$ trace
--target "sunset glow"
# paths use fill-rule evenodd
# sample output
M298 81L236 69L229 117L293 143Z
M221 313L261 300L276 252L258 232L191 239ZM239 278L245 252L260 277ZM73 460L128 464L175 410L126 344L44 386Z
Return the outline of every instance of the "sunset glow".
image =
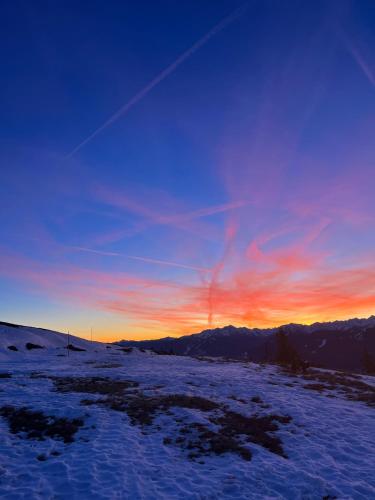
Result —
M101 27L101 42L94 42L98 28L88 12L75 12L77 26L70 26L71 15L35 11L20 15L22 33L15 42L13 33L7 34L14 53L4 64L5 81L14 81L16 72L24 72L21 85L13 85L0 94L7 127L2 138L0 200L0 320L70 331L89 339L91 327L97 340L138 339L178 336L228 324L253 327L270 327L291 322L304 323L369 316L375 313L375 41L365 3L339 3L296 4L292 10L276 2L251 3L245 8L232 2L189 2L186 7L172 3L148 4L149 14L146 20L134 4L111 14L111 25ZM88 32L79 37L79 19L84 18ZM14 65L14 59L29 61L22 70ZM28 31L35 33L31 44L24 42ZM46 21L44 29L37 29L42 15Z

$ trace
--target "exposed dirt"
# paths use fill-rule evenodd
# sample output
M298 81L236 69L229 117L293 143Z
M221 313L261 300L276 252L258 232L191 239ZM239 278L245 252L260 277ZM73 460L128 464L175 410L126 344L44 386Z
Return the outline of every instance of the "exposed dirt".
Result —
M66 346L66 350L67 349L71 351L80 352L86 351L86 349L80 348L76 346L72 345L74 344L69 344Z
M29 342L25 344L26 349L29 350L40 349L44 349L44 346L42 346L37 344L29 343Z
M341 372L326 372L310 369L307 373L301 376L304 380L313 382L303 386L305 389L317 391L329 395L327 392L332 391L336 391L347 399L362 402L370 406L375 406L375 388L362 380L360 376L353 374L349 374Z
M56 391L65 393L69 392L88 393L106 395L122 395L126 390L137 387L139 385L137 382L129 380L116 380L111 378L101 377L50 377L54 383Z
M269 434L279 429L278 423L287 424L292 420L290 416L283 416L272 414L265 416L255 416L247 417L232 411L225 411L221 417L211 419L212 422L220 426L220 433L229 438L238 439L239 436L246 436L247 441L258 444L276 454L286 457L282 446L282 442L279 437L273 434Z
M190 450L189 455L192 458L211 453L220 454L231 452L237 453L245 460L251 460L251 451L244 445L251 442L260 445L274 453L287 458L282 446L282 440L273 433L279 429L279 424L287 424L291 421L291 417L272 414L267 416L253 415L249 417L228 410L226 406L217 402L197 396L191 396L183 394L155 395L147 395L137 389L134 392L125 394L113 393L104 398L93 400L82 399L81 403L85 405L104 405L112 410L124 412L129 416L131 424L143 427L150 427L154 425L155 418L162 414L173 415L172 408L181 408L199 410L207 415L207 424L186 422L183 424L183 418L174 419L176 423L180 425L180 436L174 439L166 437L163 443L177 445L185 450Z
M122 364L118 363L104 363L100 364L96 364L92 367L95 368L118 368L123 366Z
M61 439L66 443L70 443L74 441L74 435L84 423L82 419L77 419L61 418L54 416L44 414L43 412L31 410L25 407L19 408L11 406L4 406L0 408L0 415L8 421L11 432L17 434L21 433L28 439L32 439L43 440L47 437L51 437L57 439Z

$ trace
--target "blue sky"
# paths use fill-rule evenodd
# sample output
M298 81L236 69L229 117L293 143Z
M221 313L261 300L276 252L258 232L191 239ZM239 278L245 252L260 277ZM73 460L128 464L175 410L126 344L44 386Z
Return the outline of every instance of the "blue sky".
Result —
M93 325L100 339L143 338L188 333L226 324L270 326L290 321L308 322L372 314L375 304L374 248L375 178L373 135L375 110L374 5L372 1L344 2L234 1L178 2L7 2L1 20L2 74L0 98L1 109L0 260L0 319L67 330L86 336ZM136 96L134 104L86 143L88 138ZM203 37L203 41L181 62L179 58Z

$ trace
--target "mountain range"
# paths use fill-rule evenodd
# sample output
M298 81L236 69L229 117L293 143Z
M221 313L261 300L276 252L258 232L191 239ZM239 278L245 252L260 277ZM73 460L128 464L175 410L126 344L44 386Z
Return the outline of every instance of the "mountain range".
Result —
M362 372L367 370L363 358L375 359L375 315L365 319L354 319L321 323L315 323L311 325L289 324L277 328L261 329L257 328L237 327L230 325L220 328L208 329L201 332L176 338L167 337L155 340L123 340L112 344L113 349L117 346L129 348L149 349L159 354L169 354L196 357L221 357L235 360L259 362L274 362L277 354L277 332L283 332L301 359L316 367ZM110 345L86 340L78 337L40 328L24 326L0 321L0 360L16 359L40 356L67 354L67 349L75 351L93 351L110 349Z
M229 326L205 330L199 333L183 336L178 338L168 337L155 340L131 341L124 340L117 343L123 346L151 349L159 353L189 356L198 356L221 357L258 362L272 362L276 355L276 333L281 331L286 334L290 342L297 351L302 359L314 366L345 370L360 371L364 369L363 360L365 351L373 358L375 354L375 315L365 319L353 319L321 323L315 323L311 325L289 324L276 328L265 329Z

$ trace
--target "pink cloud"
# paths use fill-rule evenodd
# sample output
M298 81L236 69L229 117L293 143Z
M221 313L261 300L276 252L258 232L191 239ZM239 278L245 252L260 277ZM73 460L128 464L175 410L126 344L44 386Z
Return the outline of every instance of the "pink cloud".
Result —
M323 263L312 262L312 268L297 260L290 262L276 258L274 268L239 268L230 273L222 274L224 261L230 257L231 247L235 233L232 227L229 231L228 244L222 258L213 269L211 279L190 285L169 281L145 279L126 273L104 272L81 268L70 265L60 266L43 264L18 256L2 253L0 275L18 281L31 293L41 293L50 297L122 316L144 330L147 337L147 329L162 334L179 334L199 330L209 323L220 325L229 323L268 326L291 321L311 321L344 317L370 311L375 305L375 273L371 263L360 266L334 270ZM303 268L303 277L294 273Z

